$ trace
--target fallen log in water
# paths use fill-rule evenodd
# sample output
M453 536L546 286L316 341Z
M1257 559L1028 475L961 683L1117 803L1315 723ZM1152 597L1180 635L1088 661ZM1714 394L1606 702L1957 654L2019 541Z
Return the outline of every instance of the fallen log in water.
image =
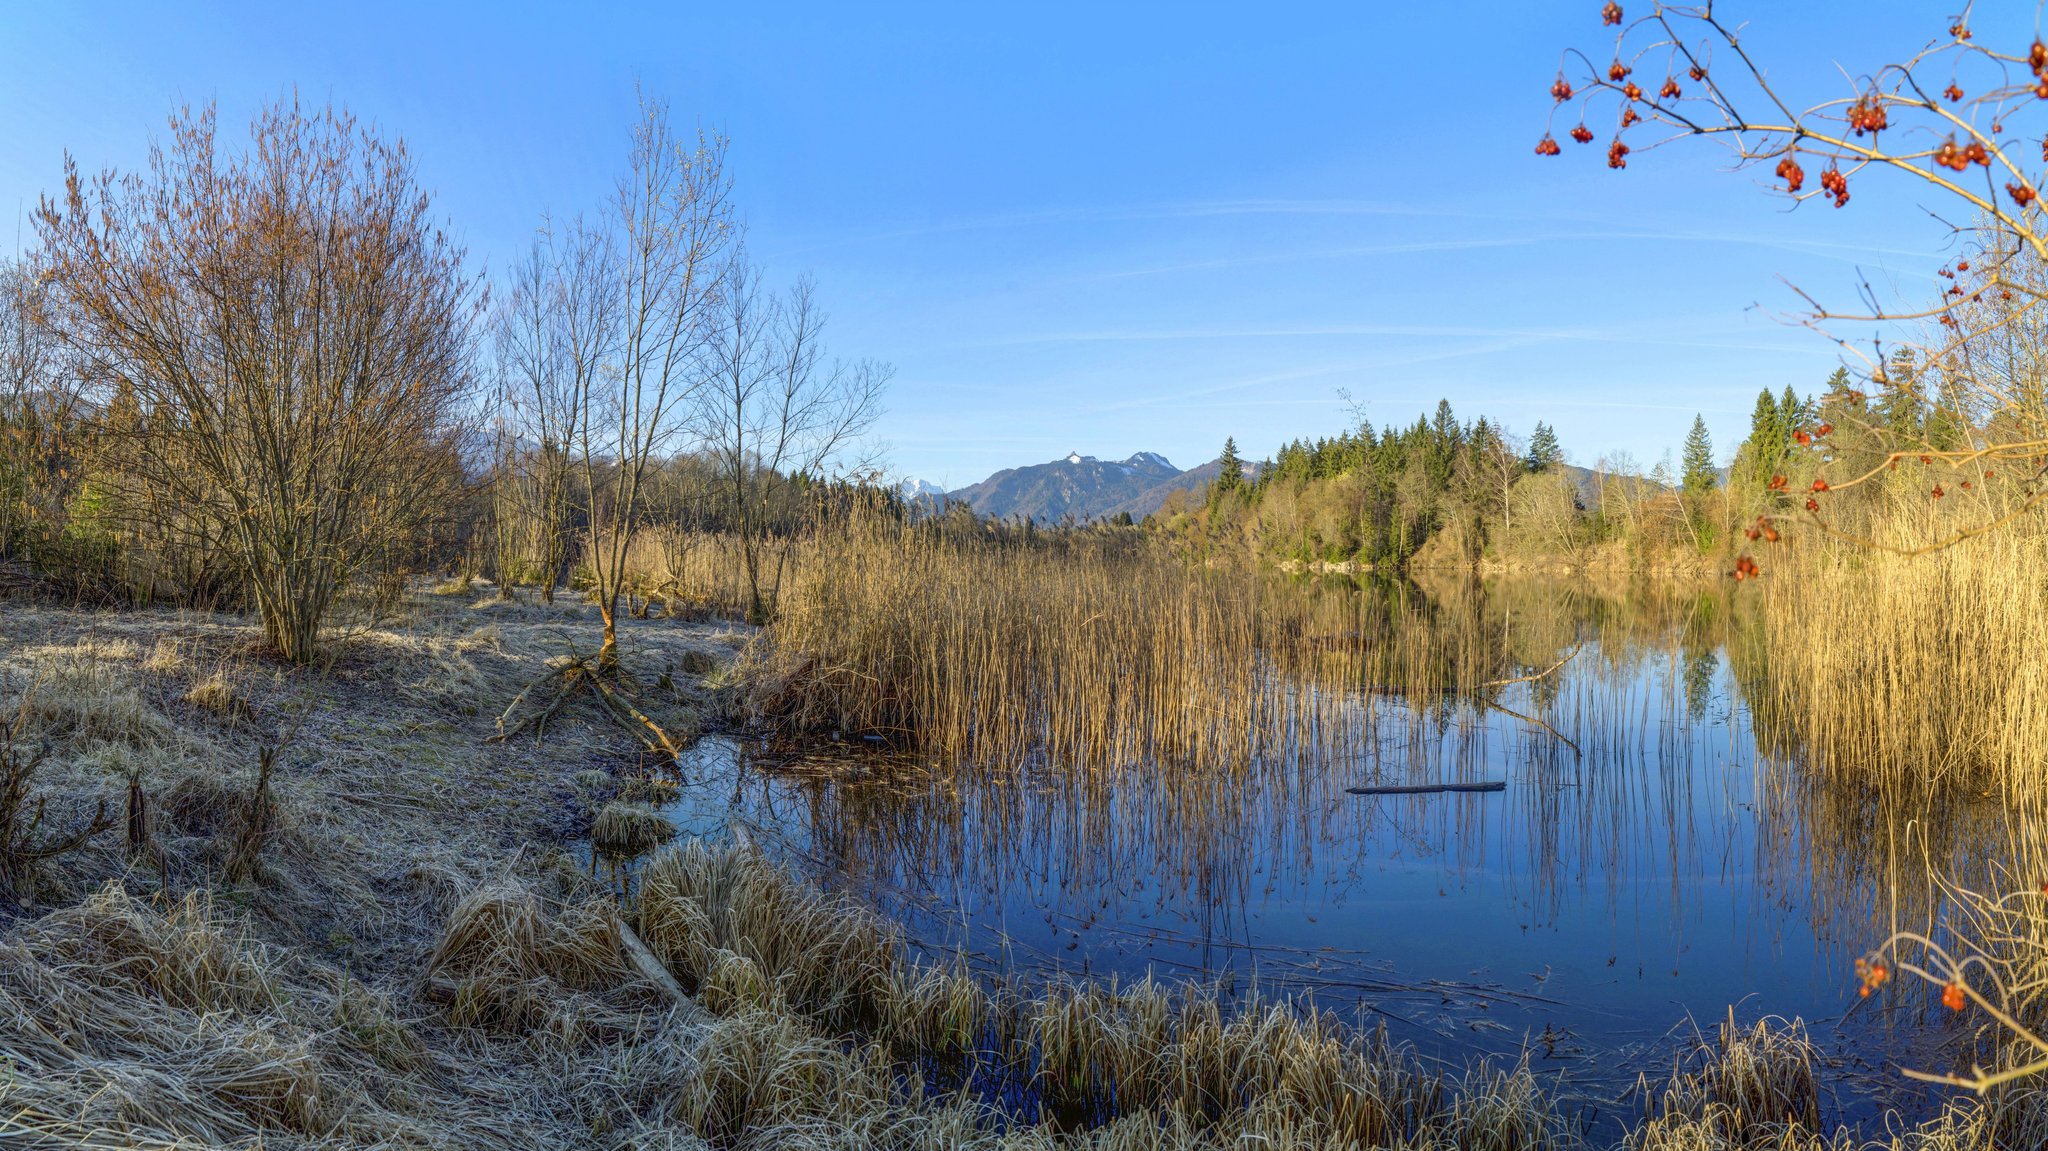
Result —
M1421 785L1356 786L1346 788L1347 793L1359 795L1395 795L1449 793L1482 793L1503 791L1506 786L1505 781L1488 781L1482 782Z

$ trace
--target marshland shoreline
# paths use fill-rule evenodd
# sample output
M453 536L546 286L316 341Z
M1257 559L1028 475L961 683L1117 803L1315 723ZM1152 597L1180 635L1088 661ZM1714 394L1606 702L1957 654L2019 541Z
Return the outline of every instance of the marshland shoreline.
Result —
M1201 985L994 982L916 957L895 925L732 844L679 842L653 855L631 907L571 860L594 815L672 787L595 702L568 705L543 735L492 742L505 705L567 655L589 647L594 617L581 606L500 601L486 585L410 595L399 618L344 623L324 673L291 672L258 657L261 629L235 617L152 611L97 613L9 603L0 618L0 677L43 757L35 782L52 830L86 821L101 799L118 812L132 779L145 798L141 840L110 829L34 868L0 918L0 1137L25 1147L1014 1147L1381 1146L1515 1150L1608 1145L1528 1067L1478 1066L1458 1074L1298 1003L1222 999ZM1625 1142L1649 1149L1855 1145L1823 1112L1813 1053L1796 1023L1718 1032L1680 1067L1650 1067ZM652 718L684 737L741 720L737 666L762 663L762 634L734 623L622 620L621 664L659 704ZM1964 1102L1879 1144L1932 1149L2012 1146L2038 1128L2030 1095L1987 1108ZM691 996L679 1005L632 963L627 924ZM264 825L251 847L246 815L265 755L274 762Z

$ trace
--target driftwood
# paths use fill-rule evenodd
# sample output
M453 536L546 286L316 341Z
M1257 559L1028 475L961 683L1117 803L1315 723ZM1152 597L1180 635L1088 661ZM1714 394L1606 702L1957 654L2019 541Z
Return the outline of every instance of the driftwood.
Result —
M652 952L633 929L622 921L619 925L620 938L625 956L645 979L659 988L672 1003L685 1004L690 1002L674 976Z
M1414 785L1358 786L1346 788L1347 793L1358 795L1397 795L1451 793L1485 793L1505 791L1506 781L1488 781L1484 782Z

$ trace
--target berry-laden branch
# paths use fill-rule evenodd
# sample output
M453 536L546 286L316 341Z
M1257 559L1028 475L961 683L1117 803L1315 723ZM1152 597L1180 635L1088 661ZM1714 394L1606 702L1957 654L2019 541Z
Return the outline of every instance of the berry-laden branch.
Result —
M1840 462L1826 421L1799 429L1800 445L1819 452L1817 475L1804 502L1808 527L1855 544L1902 554L1933 552L2012 523L2048 498L2048 403L2044 403L2041 364L2016 362L2015 348L2039 347L2048 337L2048 216L2039 194L2048 180L2048 137L2022 126L2048 108L2048 46L2037 38L2023 50L2005 51L1976 41L1967 7L1919 50L1860 75L1843 74L1840 93L1800 108L1751 53L1741 26L1724 21L1713 4L1651 3L1647 14L1632 19L1612 0L1599 9L1603 26L1614 29L1611 51L1564 51L1552 85L1549 123L1534 150L1547 158L1564 152L1555 134L1561 113L1576 121L1567 134L1582 146L1597 138L1588 121L1611 112L1613 127L1605 156L1610 169L1626 169L1629 157L1691 139L1714 141L1732 154L1736 171L1771 165L1774 191L1797 207L1815 199L1846 208L1852 180L1888 173L1968 208L1972 224L1951 226L1969 256L1941 268L1932 305L1888 309L1865 284L1856 309L1831 309L1797 287L1806 308L1793 319L1831 339L1842 350L1851 385L1825 398L1835 419L1851 426L1875 464L1845 480L1829 481L1826 466ZM1924 543L1900 544L1836 526L1824 501L1914 462L1951 468L1923 487L1924 498L1938 501L1955 491L1983 491L2002 471L2024 477L2008 494L1974 503L1970 523ZM1929 383L1939 384L1940 439L1866 414L1895 404L1903 388L1924 400ZM1746 530L1747 539L1779 540L1777 517L1766 513ZM1746 554L1732 573L1738 581L1762 574ZM1863 325L1866 334L1853 339L1834 334L1832 324Z

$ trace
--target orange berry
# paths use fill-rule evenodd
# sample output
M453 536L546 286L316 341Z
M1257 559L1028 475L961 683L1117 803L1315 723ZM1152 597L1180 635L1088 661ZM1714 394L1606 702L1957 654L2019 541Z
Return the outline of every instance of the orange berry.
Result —
M1963 1009L1966 1003L1966 996L1961 981L1948 984L1944 989L1942 995L1942 1001L1945 1006L1952 1011L1959 1011Z

